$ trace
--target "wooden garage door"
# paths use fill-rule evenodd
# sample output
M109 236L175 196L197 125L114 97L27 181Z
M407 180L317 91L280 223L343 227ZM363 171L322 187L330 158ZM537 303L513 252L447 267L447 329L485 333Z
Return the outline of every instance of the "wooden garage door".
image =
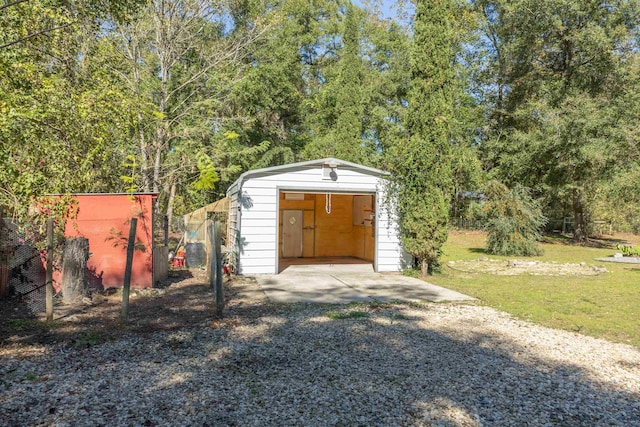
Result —
M282 210L282 217L283 221L282 230L282 256L286 258L295 257L302 257L303 253L303 210Z

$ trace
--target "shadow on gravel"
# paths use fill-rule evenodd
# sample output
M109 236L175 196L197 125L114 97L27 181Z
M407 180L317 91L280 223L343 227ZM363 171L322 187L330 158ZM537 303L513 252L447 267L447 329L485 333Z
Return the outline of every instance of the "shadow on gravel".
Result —
M75 344L88 334L101 337L101 342L117 339L121 335L131 333L147 333L187 328L215 319L215 302L213 293L207 284L203 272L198 271L196 276L187 270L172 272L168 279L155 288L131 290L127 322L120 321L122 297L121 289L108 289L102 292L93 294L91 300L74 307L58 305L54 307L54 322L48 324L44 319L44 314L35 317L18 299L0 301L0 311L5 315L0 326L0 345L21 344Z
M640 425L640 396L589 379L589 373L576 366L529 355L531 350L503 337L480 332L466 334L465 340L419 325L420 318L405 314L404 306L392 304L334 306L270 304L245 300L231 288L226 290L231 297L224 320L212 317L212 294L204 285L184 284L172 296L185 301L183 306L177 306L180 321L171 316L171 307L148 307L149 318L140 318L138 309L148 302L134 301L126 346L97 346L76 351L72 358L77 366L100 370L99 381L88 382L81 376L65 376L64 388L91 395L107 390L115 396L125 392L129 406L144 409L128 412L113 406L85 406L86 419L106 419L115 424L229 426L260 425L359 425L529 426ZM13 390L23 385L11 383L0 389L0 405L9 424L33 423L54 424L65 420L64 414L76 410L47 393L31 391L31 398L45 402L50 413L23 414L19 392ZM32 365L45 364L47 357L31 357ZM154 327L153 315L164 320ZM432 304L420 309L432 311ZM148 331L168 333L140 334ZM332 316L338 310L343 316Z
M156 282L154 286L155 289L164 289L172 285L180 283L186 280L195 278L193 272L187 269L178 269L176 270L170 270L167 278L161 281Z
M458 426L503 425L527 426L552 425L572 426L599 425L639 426L640 422L640 395L617 390L609 385L589 380L589 373L578 367L540 358L529 359L529 364L517 360L531 350L495 336L479 333L463 341L417 326L411 318L392 308L364 319L327 320L323 317L333 308L322 309L317 318L310 318L300 311L293 319L280 316L271 319L269 331L245 342L235 341L232 352L218 363L219 375L229 379L223 383L239 382L244 385L218 395L215 408L210 408L204 419L216 425L246 425L255 420L265 420L267 424L293 424L302 418L304 425L452 425ZM287 400L290 405L280 406L277 415L268 409L282 399ZM178 393L181 387L162 393Z

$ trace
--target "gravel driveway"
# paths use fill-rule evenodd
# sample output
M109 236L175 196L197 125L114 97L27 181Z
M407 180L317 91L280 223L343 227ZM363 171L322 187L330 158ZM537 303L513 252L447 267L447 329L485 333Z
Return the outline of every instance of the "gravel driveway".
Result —
M220 321L209 318L170 331L125 330L115 337L83 347L65 342L27 344L6 340L0 348L0 425L83 425L268 426L272 425L303 426L411 426L640 426L640 349L534 325L486 307L459 305L408 305L390 304L341 306L269 304L254 282L234 284L226 318Z

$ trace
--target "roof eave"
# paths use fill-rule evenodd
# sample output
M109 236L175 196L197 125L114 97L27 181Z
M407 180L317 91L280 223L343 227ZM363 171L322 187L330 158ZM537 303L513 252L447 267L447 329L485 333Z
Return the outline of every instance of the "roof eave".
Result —
M339 159L335 158L325 158L288 164L269 167L246 171L229 187L227 194L228 196L237 185L238 192L243 182L248 176L266 174L311 166L329 164L335 163L339 166L346 166L368 172L375 175L384 176L390 175L390 173L382 170Z

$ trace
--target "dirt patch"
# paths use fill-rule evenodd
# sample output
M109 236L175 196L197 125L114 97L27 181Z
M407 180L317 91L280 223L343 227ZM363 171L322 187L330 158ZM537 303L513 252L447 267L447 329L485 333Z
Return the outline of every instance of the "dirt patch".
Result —
M631 233L617 233L613 236L611 236L613 239L618 240L623 244L640 245L640 235L636 235Z
M451 269L467 273L477 273L503 275L532 275L555 276L597 276L607 272L606 268L602 266L588 265L584 262L579 264L569 263L564 264L560 263L547 262L527 260L498 260L484 257L474 260L450 261L446 264Z
M169 279L157 288L131 290L128 321L124 322L120 321L122 294L120 289L110 289L103 292L95 293L89 298L85 298L82 305L72 307L56 304L54 308L54 322L50 324L45 321L43 313L35 317L19 299L0 300L0 309L3 313L3 320L0 324L0 345L63 343L82 346L117 339L121 336L132 332L147 333L176 330L201 325L221 324L226 321L215 316L215 295L208 283L205 271L197 270L171 271ZM240 282L247 279L226 279L225 288L226 313L237 305L242 305L242 299L236 295L242 287Z

